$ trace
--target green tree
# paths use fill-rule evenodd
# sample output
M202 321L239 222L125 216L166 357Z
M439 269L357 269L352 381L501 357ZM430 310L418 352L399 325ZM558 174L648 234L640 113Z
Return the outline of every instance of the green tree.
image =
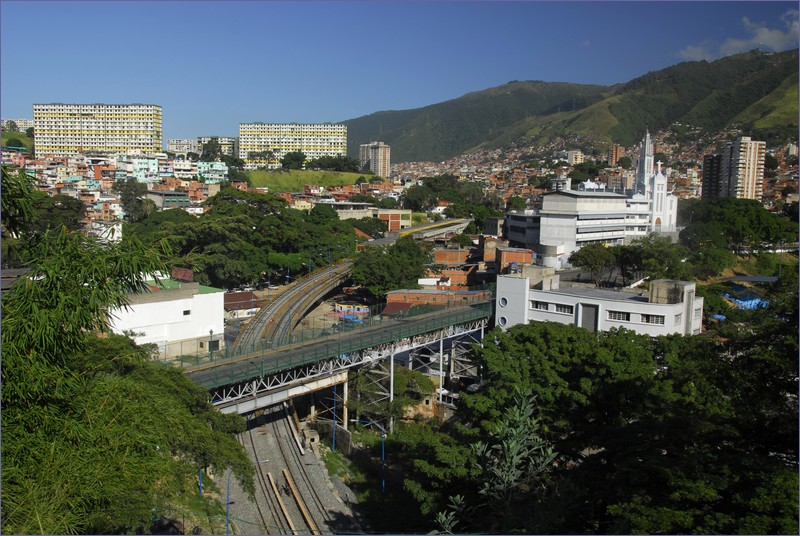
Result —
M352 270L352 278L355 283L363 285L376 299L382 300L388 291L404 288L418 288L417 280L425 275L428 265L431 261L431 254L411 237L407 236L399 238L395 244L385 247L369 248L356 256Z
M668 279L687 280L691 278L692 264L685 262L689 255L688 249L680 244L674 244L670 237L653 233L635 240L631 244L640 249L642 268L645 274L652 279Z
M312 224L321 226L339 220L338 211L328 204L322 203L316 203L309 213L308 222Z
M147 189L147 184L138 181L135 177L129 177L125 179L114 181L113 190L120 195L120 201L127 220L133 222L138 222L144 219L154 211L155 207L152 201L144 199Z
M615 265L618 270L621 277L623 286L627 286L631 282L633 278L640 274L642 269L642 261L640 248L630 245L620 245L612 248L612 252L614 256Z
M23 148L24 150L25 146L24 143L19 139L15 137L11 137L6 140L6 147L13 148Z
M94 333L109 331L110 308L124 306L130 293L148 291L144 275L167 269L168 249L150 249L134 238L123 236L119 244L108 244L61 228L57 231L47 231L37 240L28 241L28 274L2 300L2 332L3 520L6 531L16 533L86 533L143 532L149 530L152 512L166 507L195 486L192 479L199 467L210 466L220 472L230 468L252 495L254 469L230 432L243 429L243 420L221 416L207 404L207 394L176 370L166 370L148 363L148 352L122 337L99 339ZM30 194L24 187L6 189L8 176L4 173L3 206L17 209L1 215L5 231L24 228L26 222L14 219L28 213L29 199L5 200L6 196Z
M186 156L187 160L191 161L196 162L200 160L200 156L198 153L192 152L187 152Z
M398 203L396 199L392 197L387 197L378 201L379 208L390 209L394 209L398 207Z
M540 408L542 425L549 433L559 454L555 493L544 498L545 525L521 527L520 532L569 533L796 533L798 526L797 488L796 317L796 291L783 289L784 300L756 326L745 328L725 343L708 338L671 336L653 339L622 330L595 334L572 326L536 322L489 334L475 358L483 373L482 389L462 395L466 421L477 424L476 436L488 433L490 423L501 421L516 389L529 386ZM773 387L766 398L759 393L766 381Z
M471 248L475 246L472 239L469 235L461 233L450 238L449 243L456 244L462 247Z
M36 191L32 197L34 210L27 226L29 232L43 233L50 229L56 230L63 226L69 231L77 231L82 227L82 223L86 210L84 203L80 200L70 196L58 195L51 197L44 193Z
M357 229L373 238L380 238L388 229L388 225L385 221L370 217L365 217L360 219L352 219L346 220L349 222Z
M628 169L630 168L632 163L632 159L631 158L627 156L623 156L618 159L617 164L619 166L624 169Z
M451 530L457 526L464 532L513 533L525 533L540 524L541 512L531 506L540 502L549 487L549 472L557 455L544 437L542 426L536 412L535 401L529 390L516 389L513 402L500 420L490 428L487 438L471 444L471 462L474 468L469 483L462 489L478 491L451 498L452 518L443 512L437 515L441 528Z
M201 161L208 162L219 161L222 155L221 146L217 137L211 137L210 140L202 145L202 152L200 158Z
M585 270L589 271L596 287L600 287L602 280L614 265L615 258L611 249L601 244L589 244L572 253L569 258L570 264Z
M341 172L350 172L355 173L359 171L359 161L353 158L343 155L339 155L335 156L323 156L316 159L309 160L306 164L306 169L316 169Z
M526 210L527 206L526 200L519 196L511 196L506 204L506 211L521 211Z
M33 199L33 187L32 180L23 169L14 174L8 166L2 166L2 190L3 194L0 198L2 205L1 214L4 231L13 236L18 236L24 229L27 221L33 217L34 208Z
M17 124L14 120L9 120L6 125L6 129L10 132L19 132L19 128Z
M404 196L404 206L416 212L420 212L425 211L433 207L438 201L433 191L430 187L414 185L406 190Z
M229 172L234 169L241 171L245 165L244 161L236 156L230 155L220 154L220 160L229 168Z
M777 170L780 164L778 160L775 156L768 152L765 155L764 165L765 169L770 170L768 171L773 171Z
M349 201L356 203L368 203L372 205L377 205L378 201L376 198L369 195L363 194L355 194L349 197Z
M29 138L33 139L35 134L34 127L28 127L25 132L25 135Z
M300 151L286 153L281 160L281 166L285 169L292 169L296 170L303 169L303 166L306 159L306 155Z

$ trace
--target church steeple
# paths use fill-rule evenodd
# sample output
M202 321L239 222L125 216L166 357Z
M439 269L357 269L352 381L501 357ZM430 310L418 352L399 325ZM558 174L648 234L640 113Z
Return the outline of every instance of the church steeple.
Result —
M635 189L635 193L641 194L648 198L650 180L653 175L653 147L648 128L640 146L639 157L637 165Z

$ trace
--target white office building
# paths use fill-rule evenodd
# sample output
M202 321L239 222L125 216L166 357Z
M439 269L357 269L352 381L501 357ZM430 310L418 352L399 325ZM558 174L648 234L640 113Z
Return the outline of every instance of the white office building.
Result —
M650 282L649 292L645 295L633 292L566 286L560 286L558 276L541 268L529 266L517 274L498 275L496 298L496 325L505 330L513 326L534 321L548 321L574 325L593 331L605 331L615 328L626 328L641 334L653 336L675 334L687 335L698 334L702 331L703 298L696 295L696 286L692 282L668 280L655 280Z

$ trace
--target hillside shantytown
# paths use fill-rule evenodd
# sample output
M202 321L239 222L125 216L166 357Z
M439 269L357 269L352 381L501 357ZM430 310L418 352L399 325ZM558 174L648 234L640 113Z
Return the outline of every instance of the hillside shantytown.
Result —
M392 161L392 145L376 134L353 142L344 123L272 123L244 119L219 135L163 140L162 121L169 111L156 104L33 104L33 118L3 118L4 388L5 453L11 452L4 479L4 511L19 532L330 533L444 532L525 533L796 533L796 391L798 136L732 124L716 131L677 121L656 130L642 123L629 146L567 131L538 144L522 136L499 148L473 150L441 161ZM67 466L52 492L42 477L55 463ZM47 459L31 459L50 436L58 438Z

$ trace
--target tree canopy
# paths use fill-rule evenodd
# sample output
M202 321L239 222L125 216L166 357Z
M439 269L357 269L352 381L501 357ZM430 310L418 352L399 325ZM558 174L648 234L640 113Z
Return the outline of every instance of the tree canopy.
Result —
M797 419L796 307L794 303L791 313L778 308L751 331L744 330L728 343L705 338L672 336L653 339L624 330L594 334L573 326L535 322L490 334L476 353L479 366L485 371L480 391L462 396L467 422L486 424L503 420L516 388L530 388L558 459L550 475L558 483L548 495L527 504L536 515L519 531L531 533L797 533L797 447L796 443ZM769 385L767 400L757 393Z
M432 259L430 252L411 237L406 236L398 239L396 243L390 246L368 248L356 256L352 270L352 279L355 283L363 285L376 299L382 300L388 291L406 288L410 289L418 288L417 280L425 275L428 265Z
M2 299L2 423L3 431L2 514L5 532L14 533L141 533L150 530L153 512L167 510L184 495L192 493L198 468L212 467L218 474L230 468L252 495L254 468L232 434L245 429L242 417L221 415L209 405L207 392L190 382L179 370L164 369L151 363L149 350L122 336L109 336L109 308L124 306L130 292L146 292L145 275L168 269L169 252L164 243L149 248L133 237L123 236L120 244L107 244L62 228L46 231L36 240L26 240L28 271ZM5 232L23 229L30 207L29 188L21 174L15 181L3 170L3 207L17 208L1 215Z
M280 162L282 167L285 169L292 169L296 170L303 169L304 164L306 160L306 156L303 152L299 151L286 153Z

